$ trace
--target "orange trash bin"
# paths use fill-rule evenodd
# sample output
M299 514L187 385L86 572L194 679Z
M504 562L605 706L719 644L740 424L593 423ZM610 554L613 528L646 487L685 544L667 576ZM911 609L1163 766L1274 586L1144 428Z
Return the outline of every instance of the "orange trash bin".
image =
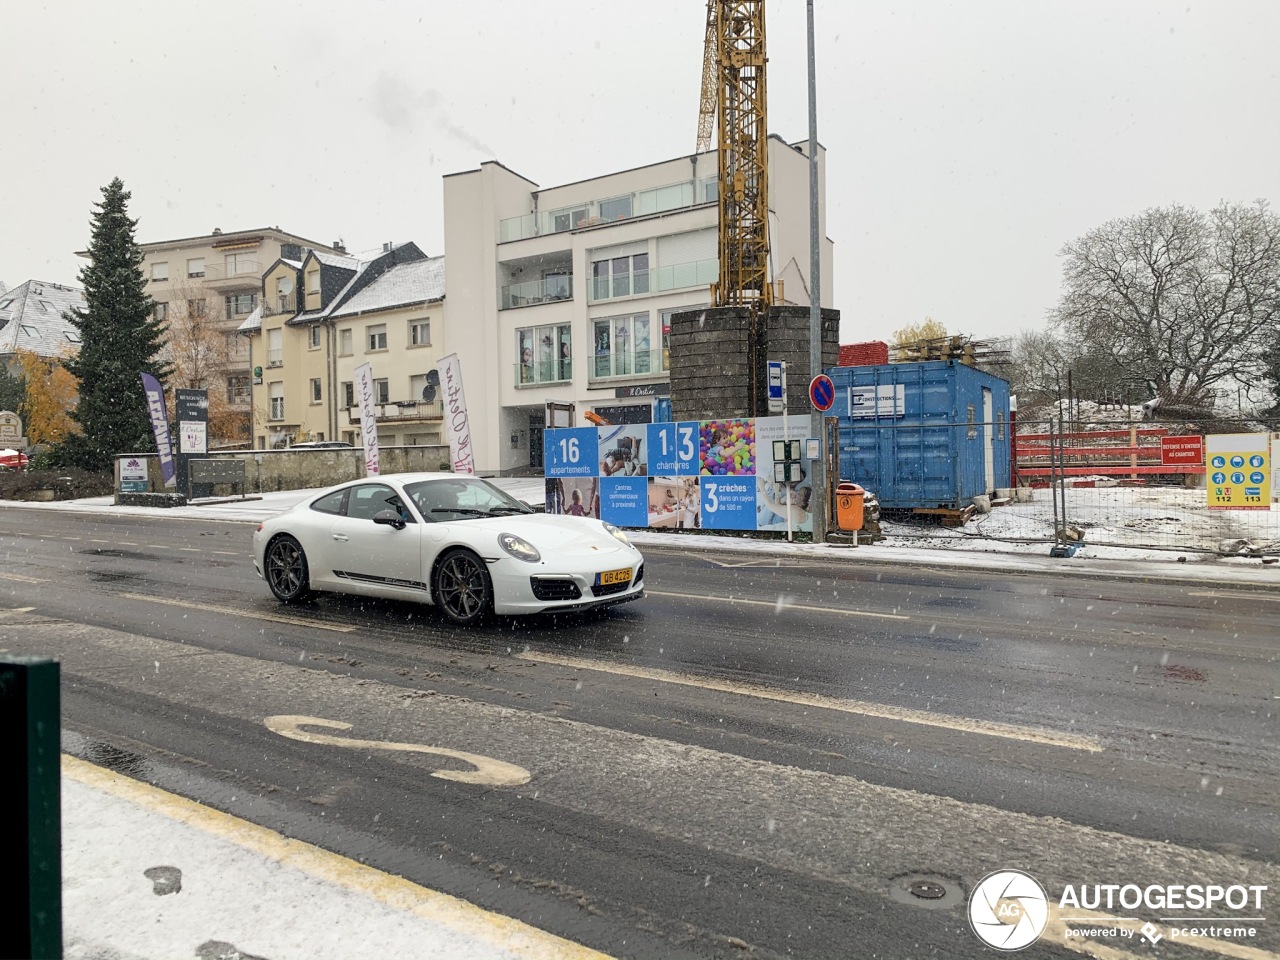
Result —
M838 485L836 491L836 503L837 525L838 529L846 531L856 531L861 530L864 524L864 499L865 491L860 485L846 481L841 481Z

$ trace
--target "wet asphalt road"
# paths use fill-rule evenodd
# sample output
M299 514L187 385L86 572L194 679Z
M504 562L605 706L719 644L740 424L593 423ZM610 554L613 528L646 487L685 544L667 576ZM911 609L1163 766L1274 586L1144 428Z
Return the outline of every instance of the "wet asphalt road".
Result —
M979 956L959 899L988 871L1017 866L1052 888L1068 883L1234 882L1242 872L1275 885L1277 855L1276 597L1263 592L1003 574L881 568L863 554L843 564L648 549L648 599L598 615L498 621L475 631L454 630L425 607L337 597L285 612L251 570L250 525L13 511L0 515L0 649L63 660L66 749L254 821L620 956ZM494 758L527 769L530 782L515 787L457 783L432 774L467 765L425 753L290 740L264 723L282 715L351 723L334 737L443 747ZM949 892L940 904L904 892L914 876L935 877ZM1069 955L1048 935L1023 956Z

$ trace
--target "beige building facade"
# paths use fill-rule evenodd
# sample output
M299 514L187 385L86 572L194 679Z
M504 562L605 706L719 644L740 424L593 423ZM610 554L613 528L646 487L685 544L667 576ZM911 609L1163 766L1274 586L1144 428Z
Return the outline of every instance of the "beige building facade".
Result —
M284 256L299 262L310 249L338 253L342 245L327 246L272 227L223 233L219 228L206 235L139 244L144 257L142 268L158 319L168 324L176 337L189 328L188 317L206 319L219 336L205 348L210 357L203 387L209 391L212 404L224 404L236 423L236 436L220 438L225 442L248 444L251 433L251 373L247 342L236 334L238 326L260 306L263 271Z
M241 324L250 360L254 448L281 449L301 442L344 441L360 447L362 414L354 389L356 367L370 364L380 446L420 446L442 444L443 411L436 372L444 341L444 257L428 258L412 243L386 246L381 255L364 261L323 251L312 251L301 260L281 258L262 275L263 301L261 311Z
M478 472L485 474L540 473L548 402L573 406L575 426L584 424L587 410L614 422L649 422L669 395L668 335L670 314L710 304L710 284L717 279L717 156L711 151L544 190L495 161L444 179L445 240L450 349L459 355ZM770 213L772 276L781 289L781 302L807 305L809 284L808 143L790 144L775 136L769 139ZM825 237L825 151L818 147L822 276L831 278L832 242ZM823 306L833 303L829 279L823 284Z

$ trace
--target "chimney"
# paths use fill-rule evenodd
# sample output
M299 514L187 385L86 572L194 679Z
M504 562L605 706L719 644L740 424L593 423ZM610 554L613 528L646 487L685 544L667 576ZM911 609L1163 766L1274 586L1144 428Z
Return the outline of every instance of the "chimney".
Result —
M212 231L212 236L222 236L222 231L220 227L215 227Z
M340 239L335 241L332 246L334 251L341 254L345 254L347 252L342 240Z

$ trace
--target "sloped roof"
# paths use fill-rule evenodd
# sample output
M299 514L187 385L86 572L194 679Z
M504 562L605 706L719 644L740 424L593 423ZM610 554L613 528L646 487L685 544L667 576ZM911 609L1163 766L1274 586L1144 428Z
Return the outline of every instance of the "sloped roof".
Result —
M237 332L244 334L255 332L261 328L261 323L263 312L263 308L261 302L252 312L237 328Z
M62 314L72 309L84 309L86 305L80 289L53 283L30 280L0 295L0 354L11 354L21 349L30 350L45 358L57 357L79 348L79 332Z
M444 256L437 257L392 266L348 300L335 310L329 315L334 318L373 311L384 310L406 305L443 299L445 291Z
M323 264L344 269L357 270L360 266L361 262L358 258L336 254L320 250L313 250L309 252Z

